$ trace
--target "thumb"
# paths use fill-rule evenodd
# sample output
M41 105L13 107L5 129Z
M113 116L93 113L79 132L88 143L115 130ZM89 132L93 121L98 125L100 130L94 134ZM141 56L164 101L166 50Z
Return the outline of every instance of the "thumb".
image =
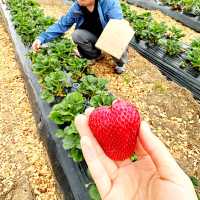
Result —
M149 125L145 122L142 122L141 125L140 133L139 135L140 141L143 147L147 153L151 158L161 177L161 178L173 180L175 178L177 183L177 176L178 174L182 176L184 172L181 169L178 165L175 160L170 153L163 143L159 140L159 138L154 135L150 129Z
M36 43L36 48L38 48L39 50L40 46L40 42L38 40Z
M35 41L32 45L32 49L35 50L37 49L37 42Z

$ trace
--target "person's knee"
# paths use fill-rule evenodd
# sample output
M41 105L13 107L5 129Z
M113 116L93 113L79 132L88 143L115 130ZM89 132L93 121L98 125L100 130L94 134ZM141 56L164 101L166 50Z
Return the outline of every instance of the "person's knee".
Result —
M98 38L92 33L86 30L80 29L78 29L73 32L75 33L72 33L72 38L75 43L79 45L80 43L80 45L82 44L86 44L90 43L95 44Z
M77 29L78 30L75 30L72 34L72 39L74 42L74 43L78 44L82 42L83 42L82 31Z

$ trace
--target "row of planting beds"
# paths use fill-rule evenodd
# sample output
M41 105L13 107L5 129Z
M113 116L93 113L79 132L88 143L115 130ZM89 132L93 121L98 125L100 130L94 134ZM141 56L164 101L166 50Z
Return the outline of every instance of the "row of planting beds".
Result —
M200 32L200 4L199 0L151 0L127 0L128 3L131 4L147 9L155 10L159 10L165 14L171 17L196 31Z
M200 38L194 39L189 46L182 43L180 40L184 35L181 30L174 27L168 27L165 22L158 22L152 18L151 12L145 12L141 14L137 14L136 12L131 10L129 6L125 3L121 3L122 7L125 18L130 22L135 31L135 35L130 44L140 53L146 58L158 66L162 73L172 80L185 87L190 90L197 99L200 99Z

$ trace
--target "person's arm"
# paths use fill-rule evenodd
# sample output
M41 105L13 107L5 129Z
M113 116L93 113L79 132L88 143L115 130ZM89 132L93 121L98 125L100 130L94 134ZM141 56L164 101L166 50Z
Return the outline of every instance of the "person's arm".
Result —
M41 33L37 39L42 43L40 44L46 43L65 33L75 22L75 19L73 14L75 9L76 9L76 4L75 2L65 16L61 17L56 23L49 27L46 31Z
M109 5L108 12L107 10L107 15L108 19L123 19L122 9L121 8L119 0L107 0Z

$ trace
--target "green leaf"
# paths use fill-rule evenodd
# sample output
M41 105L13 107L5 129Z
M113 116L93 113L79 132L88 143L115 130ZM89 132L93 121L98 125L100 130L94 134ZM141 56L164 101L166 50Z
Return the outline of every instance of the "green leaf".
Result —
M192 176L190 176L190 178L194 186L195 187L199 187L200 186L200 182L199 181L196 177Z
M92 176L90 170L89 172L89 168L87 168L87 174L90 179L92 179Z
M200 194L196 193L197 195L198 200L200 200Z
M47 102L48 103L52 103L55 99L54 95L51 94L48 90L44 90L41 94L41 98Z
M68 80L71 78L71 74L67 74L62 71L55 71L57 72L52 72L48 74L45 78L43 82L43 87L45 88L46 94L47 92L49 96L63 96L64 94L64 88L68 88L72 86L72 82L71 84Z
M169 38L169 39L160 40L160 45L164 47L166 50L166 54L168 54L170 56L175 56L179 54L180 52L181 54L182 48L181 50L181 45L180 41L177 41L179 40L173 38Z
M198 39L194 39L191 44L191 47L193 48L197 47L195 48L200 48L200 38L196 38Z
M64 138L65 136L65 132L61 129L57 129L55 133L55 135L59 138Z
M76 142L76 136L72 135L68 135L64 137L63 142L63 147L66 151L67 150L71 149L76 146L75 140Z
M72 122L70 126L65 128L64 131L67 135L71 135L74 134L75 136L75 134L79 135L79 134L75 126L74 122Z
M196 47L193 47L192 49L187 52L187 60L192 64L190 65L200 71L200 48Z
M136 154L135 153L130 157L132 158L130 158L132 162L134 162L138 160L138 158Z
M111 95L107 93L109 92L100 92L100 93L92 97L90 101L90 105L93 107L105 106L109 106L113 104L111 103L117 98Z
M96 76L90 75L86 75L88 76L84 76L81 80L80 87L79 85L78 91L83 94L83 95L87 97L91 97L98 93L100 91L106 90L106 86L108 81L104 79L98 78L94 77Z
M81 162L83 160L83 156L81 150L74 148L70 150L70 157L76 162Z
M49 118L57 124L60 125L64 123L65 121L63 117L61 116L63 115L59 115L61 114L57 111L51 111Z
M89 187L89 195L91 199L92 200L101 200L101 198L97 188L95 184L91 184Z
M57 124L62 124L66 122L72 122L74 118L77 114L82 113L84 110L84 99L82 95L78 92L74 92L69 94L63 99L61 103L55 105L49 115L49 118Z
M170 35L169 36L171 39L178 40L183 37L185 36L181 29L179 29L174 26L173 25L170 29L169 27Z

